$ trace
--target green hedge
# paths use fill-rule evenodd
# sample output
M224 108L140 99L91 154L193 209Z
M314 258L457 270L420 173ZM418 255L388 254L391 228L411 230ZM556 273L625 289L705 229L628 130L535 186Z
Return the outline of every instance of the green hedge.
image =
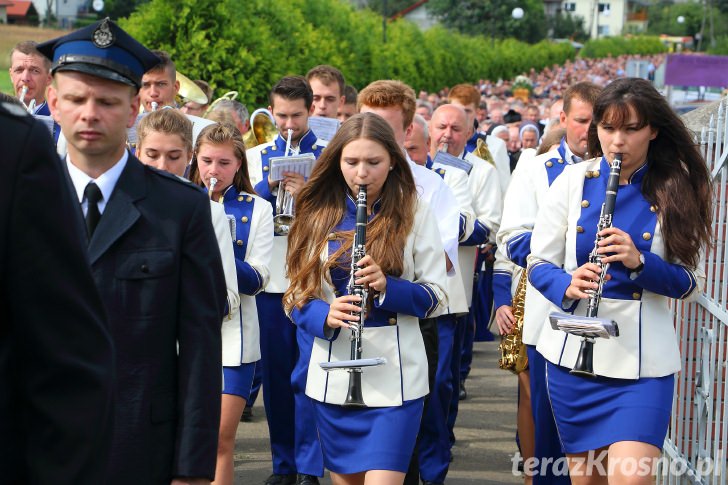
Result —
M511 40L496 41L492 48L490 38L461 36L437 26L422 33L412 22L398 20L387 24L387 42L383 44L382 17L368 10L357 10L340 0L158 0L152 0L122 22L123 27L148 47L168 51L182 73L193 79L204 79L211 83L218 95L230 90L239 91L241 101L253 107L267 104L267 95L272 85L283 75L304 74L315 65L329 63L341 69L349 83L360 89L373 80L393 78L402 80L417 90L433 91L462 82L477 82L480 78L509 79L532 68L537 70L575 58L575 50L568 44L555 44L546 41L533 45Z
M587 41L581 51L579 55L586 58L597 58L614 57L625 54L641 54L646 55L667 52L667 47L660 41L659 37L653 36L636 36L632 37L609 37Z

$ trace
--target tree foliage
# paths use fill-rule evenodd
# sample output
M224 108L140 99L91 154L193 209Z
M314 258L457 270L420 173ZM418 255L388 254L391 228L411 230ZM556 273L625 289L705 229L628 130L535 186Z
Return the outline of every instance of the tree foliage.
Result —
M368 0L366 3L366 7L382 15L390 17L402 11L411 6L414 2L414 0Z
M104 5L104 10L100 13L104 16L107 16L114 20L127 17L130 15L141 5L148 2L150 0L105 0Z
M585 22L583 18L579 16L573 16L569 13L560 12L547 20L552 38L559 39L569 39L582 42L587 40L590 37L585 28Z
M536 0L430 0L426 5L429 13L439 20L446 27L468 35L482 35L497 39L512 37L526 42L535 43L545 38L547 25L542 1ZM515 19L512 15L513 10L518 7L523 9L525 15L520 19Z
M660 41L659 37L653 36L639 36L635 37L610 37L591 40L586 43L580 53L580 56L588 58L596 58L615 57L626 54L644 54L642 55L662 53L667 51L667 47Z
M151 0L122 22L123 27L148 47L168 51L182 73L193 79L204 79L211 83L217 95L232 90L240 92L239 100L252 107L266 105L269 89L282 75L305 74L312 66L328 63L341 69L348 83L360 89L375 79L400 79L415 88L433 91L462 82L476 82L482 78L511 78L532 68L539 69L575 57L574 49L569 44L555 44L544 41L532 46L516 40L497 40L492 47L490 37L460 35L439 26L423 32L413 23L399 19L387 25L387 43L382 43L382 17L371 10L355 10L351 5L337 0Z

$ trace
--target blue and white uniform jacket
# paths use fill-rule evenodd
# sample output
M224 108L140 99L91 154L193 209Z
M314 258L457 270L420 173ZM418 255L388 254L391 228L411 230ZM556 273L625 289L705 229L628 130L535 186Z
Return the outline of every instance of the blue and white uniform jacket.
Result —
M362 358L385 357L387 364L364 369L362 375L362 392L366 405L370 407L398 406L407 401L419 398L428 393L427 361L418 319L438 316L447 305L445 256L434 218L426 203L418 201L413 227L404 247L404 271L400 277L387 276L386 292L375 297L373 307L368 313L362 335ZM319 363L350 360L350 330L333 329L325 326L330 304L338 295L347 294L350 271L349 263L344 263L344 268L333 269L322 282L323 298L311 300L301 308L292 310L291 318L300 329L315 337L308 367L306 394L317 401L339 405L344 403L348 389L349 373L345 371L324 372ZM347 196L345 217L332 234L328 244L321 256L321 261L326 261L329 254L339 248L342 241L335 236L335 231L350 231L355 227L356 205L352 198ZM375 202L373 209L376 215L377 206Z
M641 191L642 180L649 169L646 163L631 176L628 184L619 186L612 225L628 233L644 257L644 269L638 273L629 270L619 262L611 264L607 270L612 279L605 282L598 315L616 321L619 326L619 336L595 341L593 362L595 374L607 377L629 379L666 376L679 371L681 367L678 342L673 325L673 317L668 305L671 298L687 299L697 297L701 292L705 277L702 267L694 268L664 260L665 250L656 210L644 197ZM569 166L552 185L539 211L531 242L528 271L529 282L551 301L551 310L584 315L588 300L573 301L565 299L565 292L571 281L571 273L586 262L593 247L609 174L609 164L602 158ZM542 315L542 330L536 347L549 362L571 368L575 364L582 339L551 328L547 315Z
M539 208L543 203L550 186L563 171L572 159L568 152L565 137L558 148L532 158L527 158L519 161L512 175L509 188L505 196L501 224L496 239L498 247L493 277L494 295L497 307L511 300L510 296L514 294L520 275L519 268L525 268L531 249L531 234L536 221ZM536 345L544 317L549 311L548 301L528 283L526 292L522 341L529 345ZM511 295L506 295L507 290Z
M445 252L454 266L458 258L459 226L460 225L459 208L458 202L451 190L445 183L442 178L426 167L412 161L407 152L403 150L414 178L419 198L428 204L436 220ZM449 277L455 274L455 269L448 273Z
M467 172L456 167L444 165L435 162L428 156L425 166L440 176L456 197L460 208L460 243L468 240L473 235L476 228L476 221L472 203L472 199ZM466 290L467 286L471 287L470 293L472 296L472 277L469 284L465 286L462 271L461 251L458 247L458 264L453 263L454 274L447 281L447 292L449 304L443 314L460 314L469 312L469 305Z
M211 200L210 203L212 222L219 248L226 282L227 300L227 315L223 323L236 318L238 308L240 304L240 296L238 290L237 273L235 263L235 257L231 237L229 221L222 205Z
M465 152L460 157L472 164L472 168L468 176L468 183L472 199L472 205L475 215L474 231L466 241L461 242L459 250L459 262L468 306L472 306L474 268L477 254L474 246L489 243L495 243L496 235L499 228L502 212L502 195L497 171L491 164L471 153Z
M225 321L222 326L223 366L238 366L242 363L251 363L260 359L260 333L257 309L254 295L262 291L269 279L269 266L273 242L273 224L270 204L260 197L243 192L238 192L234 186L230 186L224 193L221 201L227 214L228 223L227 238L231 241L234 254L240 304L230 319ZM234 237L231 232L233 224L228 222L230 219L234 220Z
M286 147L286 139L278 134L273 142L256 146L246 151L250 179L257 194L270 203L272 214L275 209L275 202L278 191L277 186L272 192L267 182L270 168L269 158L284 156ZM285 265L287 249L287 236L281 236L275 235L270 263L270 279L264 290L267 293L284 293L289 285L286 275ZM294 155L312 153L317 159L328 142L317 139L313 131L309 130L300 140L298 147L291 148Z

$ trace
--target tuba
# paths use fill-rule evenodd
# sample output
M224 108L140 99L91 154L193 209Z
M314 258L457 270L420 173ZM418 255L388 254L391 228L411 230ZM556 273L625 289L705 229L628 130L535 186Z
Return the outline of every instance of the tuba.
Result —
M501 342L498 349L501 353L501 358L498 363L500 368L504 370L508 370L516 374L520 373L528 368L528 359L525 345L522 340L524 318L525 300L527 285L527 269L524 268L519 279L512 304L513 312L516 322L514 327L510 334L501 336Z
M220 97L216 99L209 104L202 117L207 118L207 117L218 103L223 100L229 100L231 101L236 99L239 93L236 91L229 91Z
M243 139L246 149L265 143L272 142L277 134L275 121L271 112L264 108L259 108L254 111L250 117L250 130L243 135Z

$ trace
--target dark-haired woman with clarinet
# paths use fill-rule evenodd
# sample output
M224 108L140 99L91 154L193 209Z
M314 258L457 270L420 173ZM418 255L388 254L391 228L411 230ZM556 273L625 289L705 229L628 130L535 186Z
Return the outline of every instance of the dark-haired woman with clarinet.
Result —
M296 218L289 235L287 264L290 287L284 297L285 310L299 327L300 358L293 379L307 376L306 393L312 400L326 467L330 470L333 484L402 484L412 454L427 392L427 360L417 319L436 316L448 302L443 290L446 285L446 264L437 226L426 204L419 201L413 178L403 152L396 142L391 127L375 114L359 114L343 124L318 161L309 180L296 198ZM327 372L320 365L355 359L350 337L359 321L360 306L364 307L365 317L361 335L361 354L363 358L383 358L384 363L377 366ZM361 186L366 186L366 239L363 253L353 268L351 263L357 200ZM361 394L360 406L346 406L350 377L362 384L353 392ZM354 286L360 286L369 297L363 301L349 290Z
M598 158L568 167L550 188L545 205L541 206L532 238L528 272L530 282L553 303L554 311L586 316L590 304L597 306L597 317L617 322L618 336L594 339L593 344L575 334L555 329L546 320L536 349L546 358L548 391L562 445L567 456L572 484L620 483L651 484L670 417L675 374L682 367L669 302L672 298L696 298L704 282L703 255L711 240L711 185L709 172L688 130L653 86L642 79L627 78L614 81L605 88L594 105L594 116L589 132L589 152ZM607 185L611 172L618 175L615 203L611 212ZM599 276L604 272L604 283L600 291ZM582 375L569 373L577 365ZM583 376L585 370L596 376Z

